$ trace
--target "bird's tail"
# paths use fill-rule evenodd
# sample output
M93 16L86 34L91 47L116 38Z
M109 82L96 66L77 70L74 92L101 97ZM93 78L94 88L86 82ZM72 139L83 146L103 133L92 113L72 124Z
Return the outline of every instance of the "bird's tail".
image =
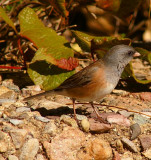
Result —
M54 94L54 90L49 90L51 91L46 91L42 93L38 94L25 98L24 97L24 101L26 101L38 98L42 96L49 96L53 94Z

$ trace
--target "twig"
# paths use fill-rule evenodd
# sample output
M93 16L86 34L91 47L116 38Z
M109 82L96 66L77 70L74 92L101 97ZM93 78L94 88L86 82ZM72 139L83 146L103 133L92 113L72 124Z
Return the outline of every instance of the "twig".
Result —
M141 27L147 22L143 20L144 21L142 21L137 25L133 28L134 29L130 31L127 36L129 36L133 34L141 28Z
M144 113L138 111L134 111L129 109L118 106L107 105L103 104L94 103L92 104L96 105L100 106L98 105L102 106L111 107L120 109L125 110L129 112L131 112L141 114L147 116L151 118L151 116ZM74 103L77 104L91 104L89 103ZM72 103L68 103L65 105L72 105Z
M20 52L23 57L24 64L24 68L25 68L27 67L26 63L26 59L21 46L21 40L19 36L17 43L18 44L18 48Z
M68 29L73 28L78 26L76 25L70 25L72 26L68 26L59 30L55 31L58 32L56 33L61 32Z
M25 69L25 67L21 67L17 66L19 67L15 66L4 66L0 65L0 69L20 69L18 70L23 69Z

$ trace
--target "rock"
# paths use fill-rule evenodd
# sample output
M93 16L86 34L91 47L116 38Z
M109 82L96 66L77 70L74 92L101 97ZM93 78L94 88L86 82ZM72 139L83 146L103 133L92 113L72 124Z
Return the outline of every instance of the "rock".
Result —
M20 107L16 109L17 114L18 113L23 112L30 112L32 110L30 108L24 107Z
M7 79L2 82L2 86L8 87L10 90L14 90L15 92L19 92L20 90L18 86L14 84L12 79Z
M108 142L106 142L106 141L99 138L90 138L85 145L85 147L82 151L81 149L77 155L77 159L79 159L84 160L82 159L90 160L94 159L95 160L112 160L113 155L112 154L112 150Z
M112 92L112 93L117 95L119 96L122 95L120 96L125 96L129 94L127 91L114 89Z
M13 119L8 120L14 125L17 126L15 125L23 124L25 122L23 120Z
M50 119L40 116L35 116L36 119L46 123L50 121Z
M93 159L98 160L96 159L103 160L111 160L113 155L112 154L112 150L108 142L105 141L101 139L97 138L92 138L89 143L88 146L87 150L92 158Z
M151 102L151 93L149 92L142 92L141 94L140 92L140 97L142 100Z
M37 155L35 160L46 160L42 154L37 154Z
M32 105L34 102L34 105L30 106L34 109L36 109L38 105L38 109L39 108L44 108L48 110L52 109L56 109L63 106L67 106L59 103L44 99L42 99L40 100L36 101L38 100L34 101L32 99ZM27 102L30 103L30 101Z
M0 154L0 160L5 160L3 156Z
M139 124L136 123L130 126L130 127L132 131L131 140L133 140L138 137L141 133L141 129L139 125Z
M101 122L96 121L93 119L89 119L90 127L90 131L96 133L100 133L105 132L111 129L111 125L109 124L99 123Z
M62 121L68 125L73 127L78 128L78 126L76 120L72 118L71 117L66 115L62 115L60 118L60 121Z
M146 158L151 159L151 148L149 148L149 149L142 153Z
M21 151L19 158L19 160L33 160L35 157L39 149L39 143L38 139L32 138L25 142L22 148Z
M129 127L130 126L130 122L129 119L128 119L122 115L118 114L113 114L115 113L108 115L107 117L107 121L112 124L112 123L116 123L116 124Z
M23 102L19 101L18 101L14 103L14 106L18 108L21 108L25 106L25 104Z
M146 158L151 159L151 148L149 148L149 149L142 153Z
M85 141L85 136L83 132L76 128L70 127L66 127L63 132L52 139L51 143L47 142L47 141L43 143L44 147L46 150L47 156L52 160L75 160L76 155L78 151L83 145L83 144Z
M118 152L113 150L114 156L112 160L121 160L120 156Z
M135 152L139 152L138 151L134 143L128 139L124 137L125 138L121 138L123 139L121 140L127 149L131 151L137 153Z
M11 130L10 133L11 136L14 144L16 148L17 149L18 149L23 145L25 138L27 134L27 131L24 129L13 129L15 130Z
M9 147L9 143L7 139L7 136L9 136L5 133L1 131L0 132L0 152L3 153L7 151Z
M0 86L0 104L5 103L12 103L16 101L16 99L15 101L16 96L15 92L11 90L4 86Z
M147 118L138 114L134 114L134 116L133 121L134 121L140 125L146 124L147 123L151 123L151 120L150 120Z
M123 145L120 139L119 138L116 142L116 150L120 153L124 153L124 150Z
M130 112L129 112L125 110L120 110L119 113L124 116L128 118L128 117L134 113Z
M2 153L7 151L8 149L8 145L5 141L1 141L0 144L0 152Z
M90 127L90 123L89 123L88 119L83 119L81 122L82 129L86 132L89 132Z
M48 142L46 141L43 142L43 145L46 151L47 157L49 157L49 159L51 159L50 157L53 157L53 153L51 153L51 150L53 150L51 149L51 143ZM57 160L57 159L52 159L52 160ZM56 156L54 155L54 156ZM61 155L61 156L63 156ZM61 158L63 158L61 157ZM58 153L58 152L57 152ZM60 156L60 155L59 155ZM58 157L59 158L59 157Z
M17 157L14 155L9 155L8 158L8 160L19 160L18 157Z
M144 151L150 148L151 146L151 135L142 135L138 137L140 138L139 139L141 143L141 145L143 149L143 151Z
M82 115L76 114L77 118L77 120L82 121L83 119L87 119L88 118L84 115Z
M51 134L49 135L51 136L55 136L57 132L57 127L54 122L54 120L52 120L48 123L47 123L44 129L43 133Z
M121 157L121 160L134 160L133 157L132 153L127 151L125 152L124 153Z

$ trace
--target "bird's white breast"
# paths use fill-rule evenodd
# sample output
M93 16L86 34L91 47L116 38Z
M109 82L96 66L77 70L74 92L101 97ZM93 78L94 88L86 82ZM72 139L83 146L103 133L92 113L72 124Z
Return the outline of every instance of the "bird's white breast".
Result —
M104 88L99 89L99 91L95 94L93 98L95 99L93 100L99 100L106 96L106 95L110 94L115 87L116 86L110 83L107 83L107 86Z

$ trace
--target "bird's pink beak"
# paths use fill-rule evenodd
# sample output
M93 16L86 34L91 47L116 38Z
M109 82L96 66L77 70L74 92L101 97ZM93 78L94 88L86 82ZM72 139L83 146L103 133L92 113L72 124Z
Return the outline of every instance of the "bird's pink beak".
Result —
M135 52L133 56L134 57L139 57L141 54L139 52Z

